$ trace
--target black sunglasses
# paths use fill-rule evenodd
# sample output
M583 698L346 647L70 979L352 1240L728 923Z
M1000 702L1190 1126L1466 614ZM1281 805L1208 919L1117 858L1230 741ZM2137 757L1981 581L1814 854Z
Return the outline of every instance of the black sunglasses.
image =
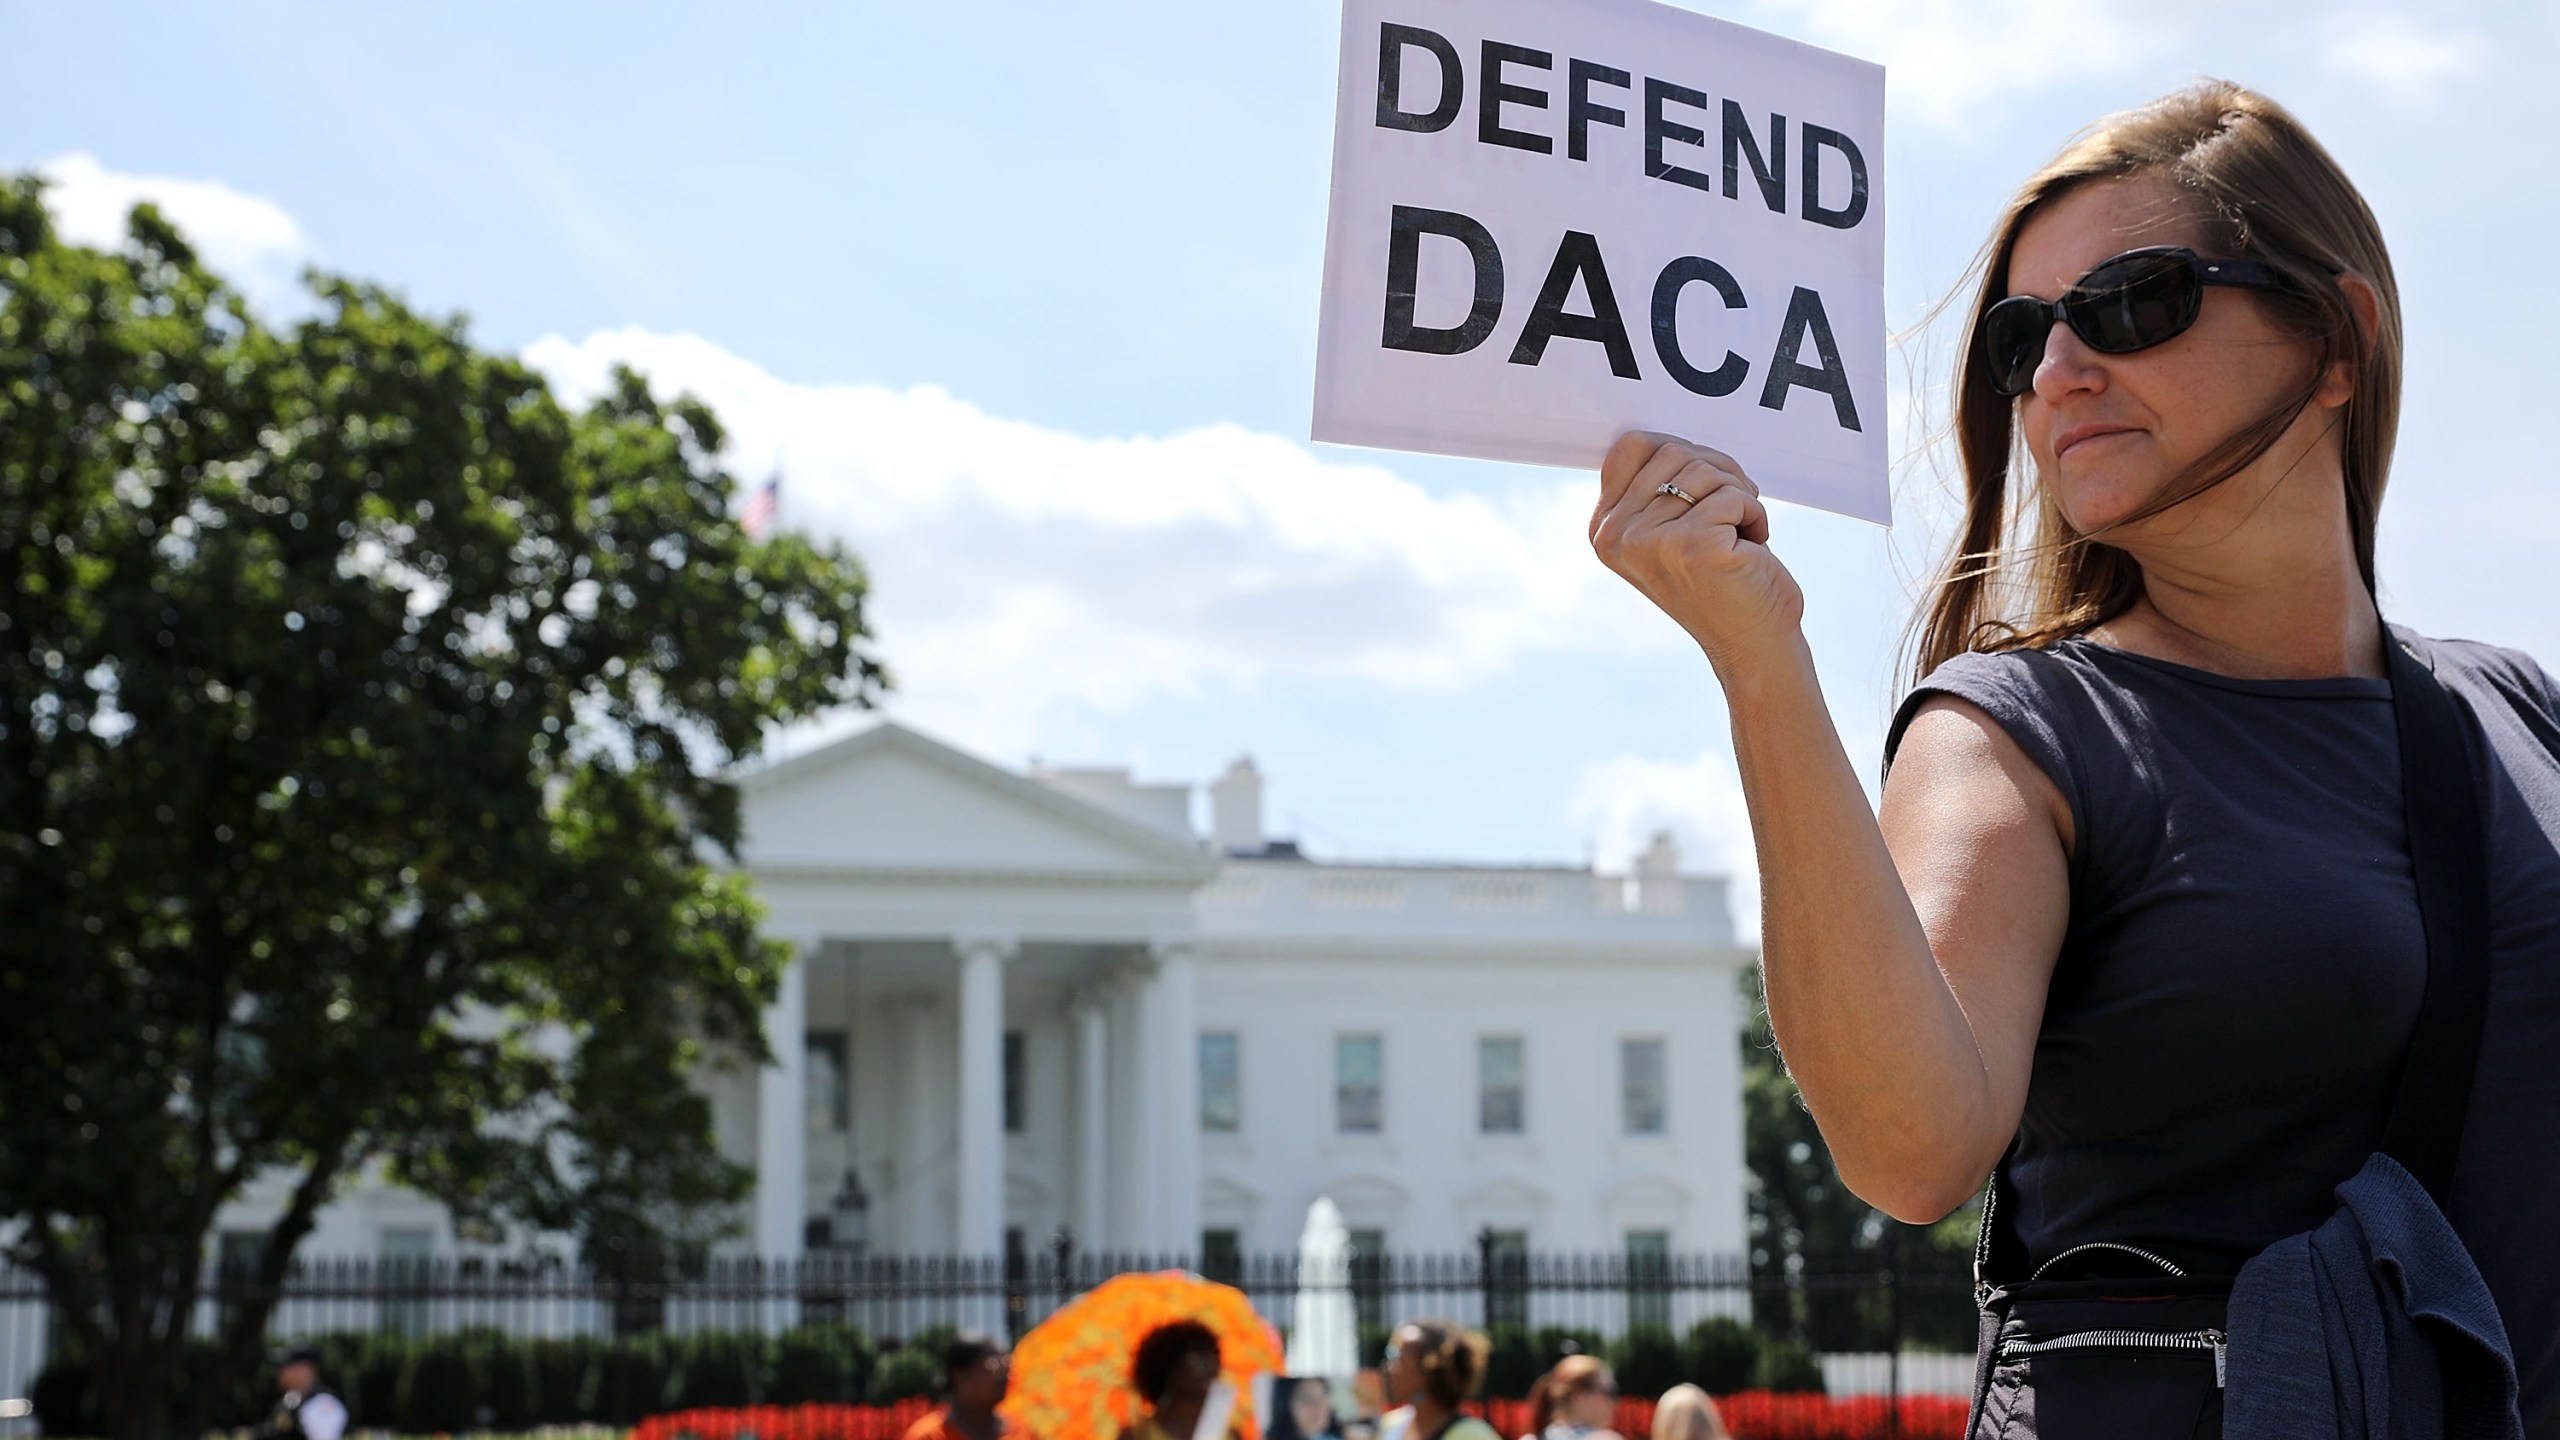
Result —
M2018 294L1998 301L1985 314L1981 328L1983 358L1996 393L2015 397L2029 389L2055 322L2063 323L2093 350L2110 354L2129 353L2160 344L2186 331L2199 315L2205 285L2294 289L2294 282L2270 265L2244 259L2206 259L2183 247L2158 246L2130 250L2099 263L2056 301Z

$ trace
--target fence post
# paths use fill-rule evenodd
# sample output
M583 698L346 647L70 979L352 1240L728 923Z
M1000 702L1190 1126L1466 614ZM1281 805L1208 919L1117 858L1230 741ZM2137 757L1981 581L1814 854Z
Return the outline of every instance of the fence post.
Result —
M1494 1234L1489 1224L1480 1228L1476 1237L1479 1266L1480 1311L1479 1316L1479 1328L1489 1329L1496 1306L1495 1285Z
M1899 1228L1887 1221L1886 1251L1887 1267L1883 1273L1888 1319L1888 1408L1887 1435L1897 1440L1901 1433L1901 1366L1904 1337L1899 1260L1902 1249L1902 1235Z
M1053 1288L1055 1292L1055 1308L1063 1308L1077 1293L1073 1286L1072 1275L1075 1259L1075 1236L1070 1227L1062 1223L1053 1234L1050 1247L1054 1266Z

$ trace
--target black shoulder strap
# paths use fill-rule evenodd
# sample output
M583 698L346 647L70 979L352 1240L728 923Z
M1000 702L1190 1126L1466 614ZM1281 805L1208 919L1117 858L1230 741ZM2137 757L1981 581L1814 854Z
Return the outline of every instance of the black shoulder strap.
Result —
M2405 814L2427 954L2427 977L2422 1007L2381 1146L2424 1184L2440 1205L2446 1200L2464 1128L2488 994L2487 844L2461 702L2439 681L2427 656L2394 634L2385 646L2397 720Z
M2385 651L2401 760L2404 814L2423 929L2427 967L2424 998L2380 1147L2419 1180L2441 1206L2447 1197L2467 1113L2488 991L2487 846L2461 701L2437 678L2426 655L2386 627ZM2028 1258L2005 1206L2005 1154L1988 1183L1975 1261L1978 1292L2026 1276Z

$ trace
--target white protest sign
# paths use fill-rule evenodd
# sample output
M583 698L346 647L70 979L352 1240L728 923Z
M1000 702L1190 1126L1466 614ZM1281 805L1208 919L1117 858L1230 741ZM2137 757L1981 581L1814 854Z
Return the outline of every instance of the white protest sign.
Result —
M1666 430L1734 454L1768 495L1889 524L1883 293L1882 68L1649 0L1346 0L1313 429L1315 440L1588 468L1628 429Z

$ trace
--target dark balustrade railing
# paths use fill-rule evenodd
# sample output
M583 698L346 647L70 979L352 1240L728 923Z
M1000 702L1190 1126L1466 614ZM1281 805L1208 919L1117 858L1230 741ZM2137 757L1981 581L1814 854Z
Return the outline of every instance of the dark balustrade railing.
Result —
M193 1328L209 1338L241 1304L272 1298L266 1333L276 1342L330 1335L435 1336L487 1330L524 1338L679 1336L728 1331L773 1334L818 1325L852 1325L882 1347L943 1325L1018 1335L1101 1281L1128 1272L1183 1268L1237 1286L1276 1327L1291 1328L1300 1296L1321 1290L1294 1254L1167 1255L1082 1250L1063 1240L1039 1251L992 1257L894 1256L825 1249L787 1260L720 1257L589 1264L551 1255L420 1258L297 1257L268 1298L245 1271L218 1269L204 1278ZM1908 1349L1968 1349L1974 1324L1965 1258L1930 1252L1898 1264L1881 1251L1753 1269L1741 1256L1523 1253L1488 1242L1467 1253L1353 1255L1347 1290L1369 1362L1395 1321L1434 1316L1523 1337L1554 1330L1623 1348L1631 1331L1684 1342L1700 1323L1720 1316L1816 1351L1897 1355ZM0 1266L0 1399L22 1394L65 1332L37 1275Z

